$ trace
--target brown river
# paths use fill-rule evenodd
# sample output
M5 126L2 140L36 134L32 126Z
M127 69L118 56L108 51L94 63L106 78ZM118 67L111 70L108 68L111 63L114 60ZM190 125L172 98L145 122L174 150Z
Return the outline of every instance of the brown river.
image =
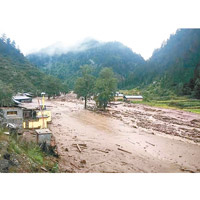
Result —
M55 137L58 150L60 157L59 165L61 172L94 173L100 173L104 172L111 173L151 172L200 172L200 147L199 143L200 133L200 115L176 110L156 108L142 105L138 105L123 103L113 103L106 113L101 112L99 113L83 109L83 102L74 98L73 94L68 96L58 98L54 100L46 101L46 105L52 112L52 123L49 127ZM94 104L90 101L89 106Z

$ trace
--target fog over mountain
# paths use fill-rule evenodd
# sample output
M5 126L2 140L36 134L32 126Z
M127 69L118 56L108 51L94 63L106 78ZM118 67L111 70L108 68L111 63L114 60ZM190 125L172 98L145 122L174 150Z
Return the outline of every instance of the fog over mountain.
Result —
M95 76L98 76L99 71L104 67L108 67L112 68L119 80L119 85L124 85L126 80L130 73L133 73L138 67L142 66L145 62L141 55L134 53L131 49L119 42L100 42L96 40L92 39L87 39L75 45L70 47L66 47L60 43L51 46L34 53L28 55L27 58L35 65L39 68L45 71L46 73L51 74L65 81L66 81L72 89L76 78L80 76L80 66L88 64L93 66Z
M160 96L172 94L193 94L195 86L194 82L198 82L199 78L194 78L194 71L200 61L199 53L200 45L200 29L178 29L175 34L172 34L168 40L163 42L160 48L155 50L152 56L149 60L145 61L141 55L134 53L131 49L119 42L100 42L93 39L85 40L71 47L66 47L60 43L51 46L41 50L41 51L28 55L27 58L35 65L47 73L55 76L67 82L71 88L73 88L74 82L80 75L80 66L86 64L93 65L96 77L99 71L104 67L108 67L112 68L118 78L119 83L118 88L133 88L138 87L143 88L150 85L151 90Z
M51 56L54 55L58 55L65 54L69 52L79 52L84 51L88 49L94 48L101 45L105 44L105 42L101 42L96 40L92 38L85 38L85 39L76 43L72 45L68 45L63 42L59 41L47 47L43 48L38 51L36 51L29 54L43 54Z

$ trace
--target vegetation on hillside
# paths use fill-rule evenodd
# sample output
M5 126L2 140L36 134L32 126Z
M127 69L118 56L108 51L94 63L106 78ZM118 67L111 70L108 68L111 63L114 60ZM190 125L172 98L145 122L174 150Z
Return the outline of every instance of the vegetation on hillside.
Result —
M66 86L58 79L54 77L50 76L46 76L46 74L42 72L37 68L32 65L16 47L14 41L12 41L4 34L0 39L0 100L2 104L2 97L6 101L11 97L10 93L14 94L18 92L31 92L35 94L35 95L39 95L42 91L46 91L48 93L54 94L54 93L58 94L60 91L64 91ZM49 92L49 88L52 90Z
M1 163L0 168L0 172L18 172L22 173L26 172L46 172L44 171L53 172L59 172L57 160L56 158L43 152L39 146L37 144L24 141L21 136L16 137L15 135L6 135L3 133L7 130L0 128L0 161Z
M145 76L141 81L148 85L151 85L152 88L156 88L154 94L158 96L168 96L172 93L179 95L192 95L193 87L189 91L187 85L190 84L190 80L194 77L195 71L200 60L200 29L180 29L174 34L172 34L168 40L162 44L161 48L155 50L151 58L147 61L147 65L145 69Z
M0 106L8 106L12 104L12 100L13 90L12 91L11 86L4 84L0 79Z
M93 65L93 76L98 77L99 72L105 67L112 68L118 79L118 87L125 87L129 84L126 80L131 76L134 71L141 67L145 62L143 58L139 55L132 52L132 50L120 43L116 42L101 43L92 40L87 42L87 47L88 48L84 48L86 44L81 44L80 48L78 48L82 50L71 51L66 53L50 55L44 51L28 55L27 57L30 62L34 64L47 73L55 76L68 83L69 87L73 89L76 79L81 76L81 70L80 66L87 65ZM46 51L49 49L47 47Z
M200 101L196 99L191 99L182 97L178 97L178 98L167 100L160 100L142 101L133 101L130 103L138 104L142 104L150 106L164 108L171 109L175 109L182 110L186 111L200 114Z
M74 84L78 78L82 76L81 66L86 65L91 65L93 69L91 75L97 78L100 72L103 68L108 67L112 69L118 81L118 88L130 89L134 88L142 93L146 99L168 99L173 97L186 95L195 98L200 98L200 29L179 29L176 33L171 35L169 39L162 44L161 48L155 50L151 58L146 63L141 56L134 53L130 49L118 42L101 43L93 40L80 45L79 50L77 49L72 51L55 53L51 55L47 53L48 48L44 51L29 55L27 58L39 68L50 76L47 76L31 65L27 59L20 52L15 46L15 43L11 41L4 36L0 39L0 71L2 75L0 79L9 89L8 91L32 91L37 94L45 90L51 96L59 95L59 91L66 92L70 89L74 89ZM52 78L52 75L57 78Z
M75 81L81 74L80 66L87 64L93 65L94 70L93 75L97 77L102 68L107 67L112 68L118 80L118 88L128 89L137 88L140 90L146 91L146 95L149 98L159 97L163 98L171 96L189 95L196 98L200 98L200 68L200 29L178 29L176 33L171 35L169 39L162 44L160 48L155 50L151 58L145 62L141 56L134 53L131 50L120 43L116 42L102 43L103 44L97 42L89 48L79 51L71 51L67 53L50 55L44 53L45 51L41 53L39 52L28 56L29 60L47 73L52 74L61 79L66 81L72 89Z

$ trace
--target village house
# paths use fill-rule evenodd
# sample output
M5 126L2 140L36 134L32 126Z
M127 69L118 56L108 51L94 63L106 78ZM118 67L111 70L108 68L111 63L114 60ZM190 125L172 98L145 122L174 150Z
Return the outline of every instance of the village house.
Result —
M31 103L32 102L32 98L25 95L21 95L23 96L13 96L13 99L18 102L23 103Z
M22 104L23 100L28 100L29 103L31 101L25 96L16 96L12 98L13 102L8 106L0 107L0 124L14 128L27 129L36 129L35 131L37 139L36 141L39 145L40 144L44 143L49 146L51 142L52 134L50 130L48 129L48 125L51 121L51 111L46 109L46 107L44 103L44 98L42 103L41 105L38 101L38 107L34 104L27 103L23 103ZM16 97L20 97L21 98L16 98Z
M141 96L125 95L124 98L125 101L142 101L143 99L143 97Z
M52 122L51 121L51 112L48 110L42 110L38 108L29 107L25 106L27 107L23 107L23 128L26 129L46 129L48 127L48 123Z
M44 101L44 97L45 93L41 93L43 97L42 98L42 105L38 100L38 106L37 106L34 104L21 104L21 107L23 107L23 128L26 129L45 129L48 127L48 123L52 122L51 121L51 111L47 110Z
M22 108L13 106L11 107L0 107L0 120L1 124L6 124L10 123L14 125L19 128L22 128L23 120L23 112Z
M38 108L28 108L20 106L15 106L17 107L12 106L14 107L0 107L0 120L1 124L6 124L10 123L14 125L19 128L30 129L34 129L47 128L49 123L51 122L51 112L48 110L41 110Z

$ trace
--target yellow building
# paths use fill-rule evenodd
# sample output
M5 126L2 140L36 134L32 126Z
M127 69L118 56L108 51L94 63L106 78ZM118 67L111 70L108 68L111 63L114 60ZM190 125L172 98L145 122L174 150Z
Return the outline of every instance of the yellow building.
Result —
M48 123L52 122L51 121L51 111L45 110L40 111L32 110L31 115L33 117L29 118L24 118L23 127L23 128L28 129L44 129L48 128Z
M39 111L37 114L37 116L42 116L43 113L43 116L47 116L48 118L47 117L47 122L51 122L51 111L47 110L41 110L43 111Z

